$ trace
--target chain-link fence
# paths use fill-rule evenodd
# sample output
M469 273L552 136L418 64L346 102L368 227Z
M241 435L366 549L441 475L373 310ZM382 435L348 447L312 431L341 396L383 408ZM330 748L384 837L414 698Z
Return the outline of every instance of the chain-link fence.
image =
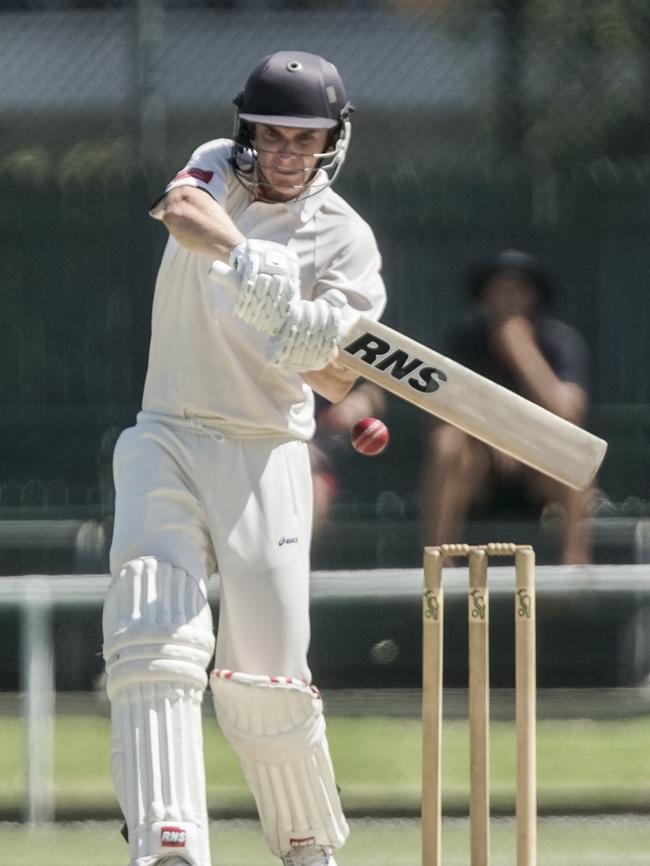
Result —
M130 422L139 401L147 357L152 288L165 234L146 214L147 205L198 144L232 130L233 100L259 57L289 45L327 55L339 65L355 110L351 154L336 188L372 223L382 252L389 295L386 322L428 344L440 345L445 332L467 309L461 274L471 257L503 247L521 247L542 256L560 276L558 313L584 333L592 353L593 428L612 443L600 482L612 498L646 500L650 486L650 444L648 437L650 304L647 235L650 204L650 13L642 0L564 4L557 0L463 0L459 2L266 2L155 0L103 3L66 0L6 0L0 4L0 231L5 252L0 263L0 294L5 324L0 350L0 420L4 447L0 456L0 508L69 516L72 509L97 519L111 513L110 453L116 430ZM419 425L400 406L393 411L394 445L386 455L384 475L401 477L414 495L421 450Z
M0 409L4 446L2 454L2 505L102 504L110 511L110 451L115 429L129 424L139 401L147 361L151 296L165 232L145 214L153 194L146 175L137 165L106 166L81 156L56 174L34 174L24 167L0 173L0 229L6 241L0 268L0 295L6 323L0 349ZM592 353L593 425L612 442L602 480L611 495L647 497L649 480L646 403L650 402L650 373L646 362L650 323L646 237L650 205L650 175L627 168L578 169L562 179L547 177L542 186L531 172L496 167L490 171L350 171L342 176L340 188L373 224L382 252L390 298L385 321L428 345L441 345L446 329L466 311L469 301L461 281L468 259L506 244L536 250L561 273L558 309L586 335ZM385 482L392 475L414 490L417 484L420 427L416 418L397 405L393 410L394 442L383 473ZM625 415L607 410L608 404L628 405Z
M16 0L0 6L1 148L4 155L37 148L43 159L61 160L81 139L105 144L120 140L132 154L167 169L180 163L199 141L230 132L233 100L257 59L272 51L293 46L326 55L339 65L356 111L353 162L359 165L409 163L418 167L442 160L462 165L469 162L518 157L545 166L604 158L647 157L649 151L650 13L642 0L569 4L536 0L468 0L457 3L411 3L199 2L195 0L136 0L132 2L70 2L66 0Z

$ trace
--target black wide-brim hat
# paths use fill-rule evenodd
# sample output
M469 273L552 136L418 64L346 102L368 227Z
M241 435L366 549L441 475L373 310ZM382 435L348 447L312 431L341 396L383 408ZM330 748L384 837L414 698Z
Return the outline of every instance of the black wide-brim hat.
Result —
M545 304L550 304L554 298L557 284L556 280L544 263L535 257L525 252L517 250L506 250L494 255L485 257L478 260L469 267L467 277L467 288L472 297L479 300L485 286L493 277L506 273L513 273L521 276L539 292L540 298Z

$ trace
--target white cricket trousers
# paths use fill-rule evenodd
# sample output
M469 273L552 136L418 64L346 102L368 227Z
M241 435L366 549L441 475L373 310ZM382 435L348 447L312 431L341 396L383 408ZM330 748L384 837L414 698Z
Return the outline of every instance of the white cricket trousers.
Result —
M309 683L311 676L307 663L309 636L309 553L312 512L311 474L306 443L284 438L238 438L186 419L161 419L141 412L136 425L121 434L114 453L116 504L111 559L112 582L104 609L104 653L107 664L107 691L111 699L113 738L111 763L114 783L128 826L131 866L153 866L170 854L180 854L192 866L210 866L202 745L201 704L214 637L205 586L215 569L220 578L220 607L215 657L216 667L271 677L296 677ZM262 816L270 827L269 842L281 837L273 824L274 807ZM335 827L334 842L345 839ZM283 840L292 829L281 827Z
M305 442L284 438L234 438L185 418L162 422L150 413L140 413L137 424L121 433L114 453L114 476L116 492L115 522L111 553L111 572L115 576L128 561L151 556L182 570L202 582L217 570L221 587L215 666L257 674L294 676L311 683L307 659L309 639L309 555L312 519L312 484L308 448Z

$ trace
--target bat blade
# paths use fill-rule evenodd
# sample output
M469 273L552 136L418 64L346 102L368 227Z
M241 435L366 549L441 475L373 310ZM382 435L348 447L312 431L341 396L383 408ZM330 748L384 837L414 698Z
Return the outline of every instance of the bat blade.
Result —
M606 452L607 443L587 431L381 323L362 317L344 340L338 359L344 366L400 397L533 468L575 489L585 489L593 480Z
M598 437L380 322L361 317L343 339L338 360L346 368L527 465L575 489L585 489L592 482L605 455L607 443ZM236 288L239 284L239 276L222 262L214 261L210 273L211 279Z

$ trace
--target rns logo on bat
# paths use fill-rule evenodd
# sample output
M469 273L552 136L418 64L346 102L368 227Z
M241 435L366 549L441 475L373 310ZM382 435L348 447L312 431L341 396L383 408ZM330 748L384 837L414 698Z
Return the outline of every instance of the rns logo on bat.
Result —
M342 349L351 355L359 355L361 360L378 370L389 372L393 378L400 380L410 376L407 380L408 385L415 390L424 393L431 393L437 390L441 383L447 382L447 376L445 372L437 368L429 366L423 366L424 362L420 358L410 356L404 350L394 349L387 341L376 336L370 332L366 332Z
M160 842L162 846L169 847L184 847L186 844L186 831L182 828L169 826L161 827Z

